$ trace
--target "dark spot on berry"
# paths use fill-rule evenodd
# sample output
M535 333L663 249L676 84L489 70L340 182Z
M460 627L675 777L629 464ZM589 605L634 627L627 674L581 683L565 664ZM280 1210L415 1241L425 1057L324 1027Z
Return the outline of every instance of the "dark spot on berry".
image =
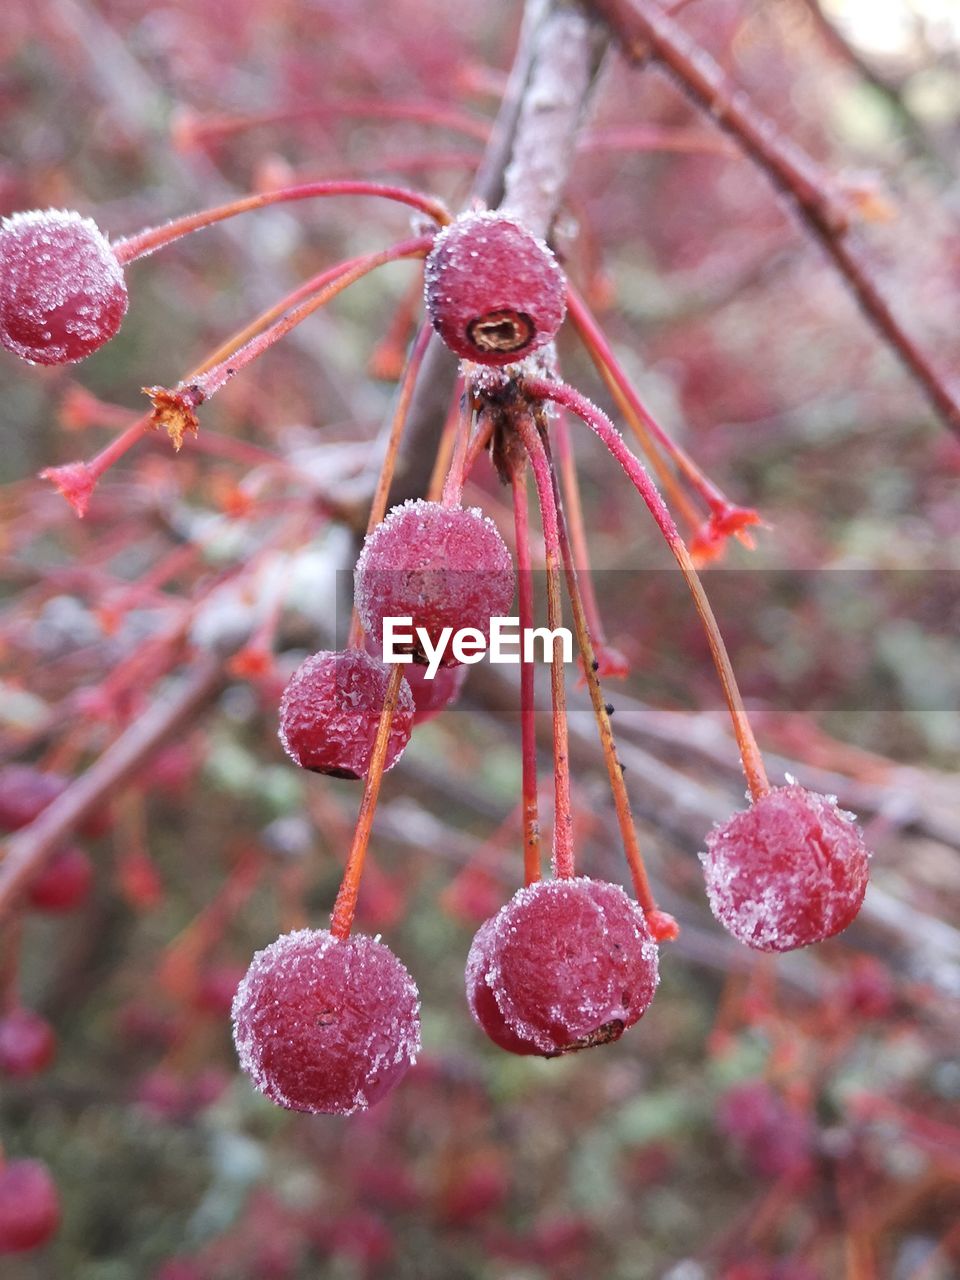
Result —
M467 335L470 342L482 352L518 353L530 344L535 331L532 319L526 313L505 310L492 312L471 322L467 328Z

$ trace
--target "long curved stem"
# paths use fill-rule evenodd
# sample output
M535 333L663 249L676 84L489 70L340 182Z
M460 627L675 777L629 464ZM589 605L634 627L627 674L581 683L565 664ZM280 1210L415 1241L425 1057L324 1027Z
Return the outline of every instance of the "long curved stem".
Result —
M450 221L450 215L440 203L413 191L400 187L353 180L337 180L302 184L259 193L173 220L165 224L147 229L114 243L113 249L122 266L150 254L184 236L247 212L279 204L326 197L359 195L380 197L411 207L423 213L443 227Z
M618 756L609 712L601 689L591 627L586 608L586 597L580 587L580 581L561 502L558 481L554 472L554 498L558 515L559 537L569 598L571 603L575 631L583 660L584 671L592 703L624 848L638 902L649 917L658 911L640 848L622 768ZM549 460L549 443L545 441L544 446Z
M535 666L521 651L520 673L523 846L525 883L529 885L540 879L541 872L541 836L538 807L535 683ZM521 638L528 635L533 627L534 599L529 524L527 475L525 464L519 461L513 466L511 477L515 528L518 586L518 606Z
M534 400L548 401L567 407L584 421L602 441L621 466L642 497L676 560L693 597L695 606L702 622L730 715L749 789L754 800L759 799L771 789L760 751L748 719L733 669L715 617L689 552L666 505L639 459L631 452L607 416L586 398L567 384L530 377L524 381L525 392Z
M419 330L406 365L398 392L386 447L369 513L366 530L368 534L383 520L395 471L401 441L417 379L432 331L429 325L423 324ZM352 614L349 642L350 648L360 648L363 642L363 632L358 613L355 607Z
M555 780L555 806L553 844L553 871L558 878L572 878L575 873L572 833L569 754L565 683L561 638L554 638L551 671ZM548 626L555 634L562 624L562 608L560 578L561 560L558 517L550 465L534 419L528 411L520 410L514 415L514 421L532 466L541 511L546 557Z

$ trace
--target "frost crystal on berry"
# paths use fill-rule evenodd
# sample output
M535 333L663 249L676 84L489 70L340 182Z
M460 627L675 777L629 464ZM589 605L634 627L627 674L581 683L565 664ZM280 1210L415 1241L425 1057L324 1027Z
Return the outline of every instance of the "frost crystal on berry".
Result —
M617 884L582 877L537 882L524 888L477 933L467 964L467 995L472 1014L494 1042L513 1052L554 1056L616 1040L643 1015L653 998L658 980L658 952L640 908Z
M853 818L840 810L833 798L813 793L796 784L775 788L708 834L703 860L709 904L718 921L741 942L758 950L782 952L819 942L844 930L857 915L866 892L869 854Z
M389 682L390 670L376 658L360 649L336 652L320 651L304 661L292 676L283 693L280 709L279 738L289 757L304 768L338 777L359 778L367 775ZM410 738L414 717L414 698L406 681L402 681L392 724L385 767L389 768L398 760Z
M422 628L436 645L445 629L474 628L489 636L490 618L507 614L514 597L515 575L512 558L494 523L477 508L450 508L423 500L411 500L396 508L368 535L355 569L355 603L365 630L378 642L382 641L384 618L412 618L412 629ZM427 660L416 638L409 648L416 662ZM448 647L443 660L445 666L457 661Z
M553 339L562 322L566 307L566 278L549 247L515 221L497 212L471 212L463 215L438 234L425 266L425 294L428 316L443 340L456 354L481 364L502 365L516 362Z
M0 343L15 354L32 363L51 365L74 362L84 359L116 334L126 312L128 300L124 274L113 248L93 221L73 211L43 210L15 214L0 221Z
M284 935L255 955L233 1001L234 1038L241 1065L261 1092L279 1105L296 1110L347 1115L369 1107L391 1090L414 1062L420 1047L419 992L407 970L382 942L360 934L341 941L328 931L303 930Z

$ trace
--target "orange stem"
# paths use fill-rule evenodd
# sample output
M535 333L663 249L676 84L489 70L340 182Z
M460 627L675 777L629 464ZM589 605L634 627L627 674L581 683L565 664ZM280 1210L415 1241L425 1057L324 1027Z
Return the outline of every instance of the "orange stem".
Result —
M346 940L350 933L355 913L364 864L386 761L390 734L403 678L403 664L397 663L392 668L369 767L366 777L357 824L343 877L331 916L331 933L340 940Z

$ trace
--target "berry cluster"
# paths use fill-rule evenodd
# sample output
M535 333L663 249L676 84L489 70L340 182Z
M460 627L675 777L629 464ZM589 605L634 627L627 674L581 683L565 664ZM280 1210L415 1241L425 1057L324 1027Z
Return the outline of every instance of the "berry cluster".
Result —
M464 627L489 637L492 619L510 612L518 585L521 626L534 623L526 485L532 474L544 534L548 627L557 631L566 586L633 888L576 874L564 676L557 652L550 672L554 765L553 876L542 879L533 665L520 663L524 885L476 934L466 965L467 1000L472 1016L496 1046L519 1055L558 1056L615 1041L650 1008L659 977L658 944L676 936L676 922L658 908L641 854L599 675L623 672L623 658L605 645L588 577L574 471L554 466L553 444L571 459L562 412L579 419L601 439L644 500L684 576L708 635L750 786L751 807L709 833L703 858L708 898L717 920L738 940L758 950L784 951L831 937L853 921L866 889L868 856L856 825L829 799L791 785L771 787L693 558L645 468L603 413L559 378L553 341L568 310L598 367L634 413L637 399L549 247L506 213L474 210L452 221L435 203L409 192L360 183L327 183L270 193L147 231L112 248L89 220L52 211L6 219L0 229L0 341L28 361L55 363L81 359L115 334L127 306L123 265L188 232L266 203L332 194L380 195L415 206L438 224L431 233L317 275L176 389L153 388L154 425L166 425L177 446L198 426L195 410L237 372L348 283L381 263L403 257L423 258L428 323L461 361L462 392L435 491L386 511L397 451L430 329L423 327L404 373L395 421L355 572L355 615L347 649L314 653L295 670L281 697L279 736L287 755L305 770L364 782L358 822L329 929L288 932L255 956L231 1003L239 1063L260 1091L284 1108L346 1115L369 1107L392 1089L415 1060L420 1045L418 989L404 966L379 939L350 933L382 777L399 759L415 727L456 699L465 673L448 647L435 680L428 677L426 651ZM0 1070L15 1076L40 1070L53 1056L53 1035L38 1016L14 1006L0 1022ZM29 889L33 905L53 912L77 904L90 888L90 866L83 853L69 846L56 853ZM486 447L513 496L515 558L492 519L462 501L471 466ZM756 520L754 514L731 506L661 431L657 444L710 510L711 547ZM0 785L0 819L10 830L29 822L60 786L33 773L22 787ZM408 618L413 636L405 659L390 667L381 660L387 618Z

